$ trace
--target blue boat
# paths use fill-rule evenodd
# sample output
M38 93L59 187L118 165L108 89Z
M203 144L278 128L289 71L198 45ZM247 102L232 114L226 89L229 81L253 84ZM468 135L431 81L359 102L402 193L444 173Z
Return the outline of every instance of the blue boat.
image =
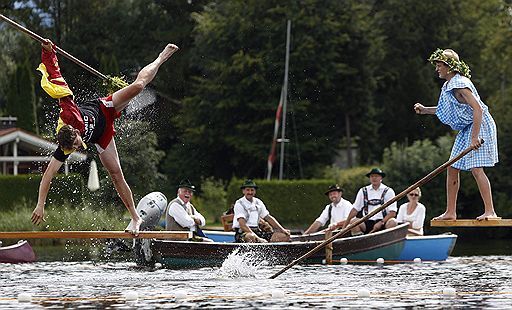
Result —
M455 246L457 235L453 234L441 234L439 235L415 236L407 236L405 240L401 241L403 244L403 248L398 256L386 259L387 261L392 260L398 262L403 262L414 261L415 258L419 258L423 261L446 261ZM216 242L234 242L234 232L230 232L209 230L203 230L206 236ZM369 255L372 253L360 253L357 255L347 256L346 258L353 261L363 262L366 261L375 261L375 255ZM322 240L323 236L318 239L318 235L314 240Z
M419 258L423 261L445 261L451 253L456 243L457 235L453 234L442 234L438 235L416 236L407 236L405 242L403 249L398 259L400 261L412 261L416 258Z

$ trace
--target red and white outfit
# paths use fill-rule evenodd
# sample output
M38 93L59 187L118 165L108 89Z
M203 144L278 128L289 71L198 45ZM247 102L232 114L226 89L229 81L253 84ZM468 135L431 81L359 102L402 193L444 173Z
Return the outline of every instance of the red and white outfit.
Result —
M63 125L69 125L78 130L84 142L94 143L100 153L106 149L115 134L114 121L120 117L121 113L116 111L113 105L111 94L108 97L85 101L79 105L75 103L73 94L61 74L56 54L54 48L50 51L43 49L41 57L42 63L38 69L42 74L41 87L52 97L58 99L60 110L59 119L56 131L58 132ZM54 152L54 157L60 161L64 161L74 150L63 150L59 148Z

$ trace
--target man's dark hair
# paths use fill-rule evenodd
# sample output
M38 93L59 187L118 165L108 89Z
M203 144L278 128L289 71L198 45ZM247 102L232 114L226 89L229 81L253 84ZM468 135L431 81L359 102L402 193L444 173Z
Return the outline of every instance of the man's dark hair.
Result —
M65 125L58 131L57 136L57 140L60 147L66 150L69 150L73 148L73 144L75 139L77 135L73 127L69 125Z

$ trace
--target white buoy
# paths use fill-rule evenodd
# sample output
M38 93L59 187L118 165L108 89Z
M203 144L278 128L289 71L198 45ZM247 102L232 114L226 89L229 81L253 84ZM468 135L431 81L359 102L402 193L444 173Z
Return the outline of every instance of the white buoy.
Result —
M326 265L326 259L323 259L322 262L323 265Z
M18 295L18 302L31 302L32 300L32 295L29 293L21 293L19 294Z
M345 265L348 263L348 259L344 257L340 259L340 264Z
M187 297L187 292L184 290L176 290L174 293L176 299L178 300L183 299Z
M138 300L139 296L138 292L136 291L129 291L124 293L124 297L126 301L134 301Z
M422 262L421 258L417 257L416 258L415 257L413 261L415 262L413 263L421 263Z
M99 179L98 175L98 171L96 162L93 160L92 160L90 165L90 169L89 173L88 182L87 186L90 191L95 191L99 189L100 187Z
M359 289L357 293L358 297L362 298L366 298L370 297L370 291L367 289Z
M279 289L276 289L271 291L271 295L273 299L281 299L285 298L285 294L284 291L283 291Z
M456 289L451 287L446 287L444 288L443 289L443 295L447 296L451 296L452 297L456 296Z
M380 257L381 258L379 258L375 261L379 264L384 264L385 260L384 259Z

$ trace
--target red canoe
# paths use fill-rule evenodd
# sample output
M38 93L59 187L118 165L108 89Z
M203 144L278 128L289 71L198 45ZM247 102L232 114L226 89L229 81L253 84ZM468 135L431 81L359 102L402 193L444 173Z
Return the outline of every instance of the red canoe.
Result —
M8 246L2 247L0 243L0 263L28 263L36 261L36 257L34 252L32 248L28 242L23 239L16 244Z

